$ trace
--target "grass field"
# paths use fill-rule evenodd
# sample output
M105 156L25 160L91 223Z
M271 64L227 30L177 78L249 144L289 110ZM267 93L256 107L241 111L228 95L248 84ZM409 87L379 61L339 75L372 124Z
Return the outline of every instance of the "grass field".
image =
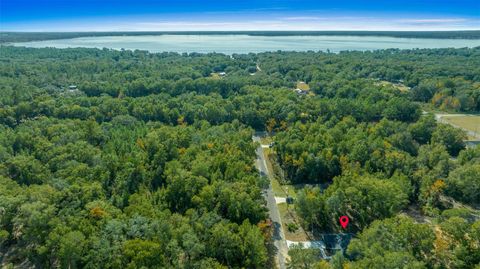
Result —
M311 89L310 88L308 84L304 82L298 82L297 84L297 88L303 90L307 91Z
M266 137L261 137L260 140L261 144L266 145L270 144L272 141L273 143L273 141L272 137L268 136L264 136Z
M448 123L454 126L454 127L461 128L468 131L468 136L466 137L470 140L476 140L480 139L480 115L453 114L449 114L445 115L437 114L437 115L444 123Z
M386 81L379 81L375 83L375 85L380 86L391 86L397 89L402 92L407 92L411 89L403 84L399 83L394 83Z
M222 79L221 78L221 76L217 73L211 73L210 76L212 78L216 80Z
M288 205L288 208L286 203L282 203L277 205L278 207L283 226L286 239L292 241L305 241L309 240L307 235L301 226L300 223L299 217L297 216L293 205ZM296 231L289 231L288 227L289 223L290 225L294 224L297 228Z
M280 197L287 197L287 192L288 190L288 195L293 198L296 199L296 191L298 188L294 185L289 184L287 185L281 185L276 179L272 179L272 188L274 192L275 196Z
M449 123L455 126L465 129L469 131L474 132L479 136L478 139L480 136L480 115L451 115L447 116L441 116L444 121ZM472 137L468 136L470 137L468 138L474 138Z

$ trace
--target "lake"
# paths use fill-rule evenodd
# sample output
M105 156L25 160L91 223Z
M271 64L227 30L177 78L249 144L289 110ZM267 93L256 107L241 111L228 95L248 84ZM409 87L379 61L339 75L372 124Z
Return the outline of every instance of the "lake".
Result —
M338 52L348 50L358 50L362 51L393 48L405 49L422 48L449 48L472 47L480 46L480 40L462 39L435 39L384 37L366 36L261 36L239 35L147 35L143 36L112 36L84 37L68 39L39 41L17 43L13 45L39 48L42 47L73 48L77 47L122 49L133 50L138 49L153 52L199 52L204 53L215 52L228 54L273 51L281 50L286 51L325 51Z

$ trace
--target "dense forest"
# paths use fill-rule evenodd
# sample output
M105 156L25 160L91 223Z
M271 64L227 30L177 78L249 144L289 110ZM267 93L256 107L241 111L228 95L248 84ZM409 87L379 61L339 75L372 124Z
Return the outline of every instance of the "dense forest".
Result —
M350 232L356 233L345 253L339 253L330 261L320 261L314 252L300 251L291 255L290 268L476 268L480 268L480 148L465 149L465 132L436 122L432 114L422 112L422 108L480 113L480 48L462 49L381 50L372 52L275 52L241 55L156 53L91 49L37 49L1 46L0 54L0 261L3 267L70 268L272 268L271 230L262 190L266 183L254 167L256 144L251 141L254 131L269 131L275 141L275 160L285 182L310 184L299 193L295 205L305 227L330 232L337 231L336 221L342 213L351 216ZM293 91L298 80L307 82L311 90L306 96Z
M135 31L123 32L119 31L113 32L0 32L0 43L15 42L22 42L44 40L60 39L84 37L105 36L122 36L126 35L130 36L151 35L229 35L233 34L259 36L378 36L389 37L412 38L427 38L450 39L480 39L480 31L476 30L465 30L463 31L169 31L165 32L157 31Z

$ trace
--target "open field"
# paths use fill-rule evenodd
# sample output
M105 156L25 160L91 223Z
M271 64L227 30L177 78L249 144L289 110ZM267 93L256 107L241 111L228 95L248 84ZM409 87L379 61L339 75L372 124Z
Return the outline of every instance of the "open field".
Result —
M309 239L306 232L303 229L300 224L300 220L296 213L294 209L294 205L288 205L288 208L286 203L281 203L283 204L278 204L278 207L283 227L284 227L285 239L291 241L308 241ZM289 225L295 225L297 229L294 231L290 231L288 228Z
M302 90L309 91L310 89L309 85L307 83L303 82L298 82L296 86L297 86L297 88Z
M221 79L221 76L217 73L211 73L210 76L211 78L217 80Z
M471 115L473 116L447 116L441 117L447 122L465 129L478 133L480 133L480 116L475 116Z
M296 192L299 188L299 187L294 185L288 184L281 185L276 179L272 179L272 187L276 197L287 197L287 191L289 196L293 198L296 199Z
M458 128L461 128L467 131L468 137L470 139L480 139L480 115L457 114L436 114L436 118L442 122L450 124Z
M276 179L272 179L272 188L275 194L275 196L280 197L287 197L287 191L289 196L295 199L297 198L297 193L301 190L307 187L319 187L325 190L326 186L327 185L317 184L282 184Z
M260 140L261 144L264 145L268 145L273 142L273 141L272 137L268 136L263 136L265 137L261 137ZM266 149L264 150L267 150L266 153L270 153L271 152L269 148L268 150Z
M376 84L374 85L381 86L391 86L397 89L402 92L408 92L410 89L410 87L403 85L405 84L399 83L394 83L387 81L378 81L374 83Z

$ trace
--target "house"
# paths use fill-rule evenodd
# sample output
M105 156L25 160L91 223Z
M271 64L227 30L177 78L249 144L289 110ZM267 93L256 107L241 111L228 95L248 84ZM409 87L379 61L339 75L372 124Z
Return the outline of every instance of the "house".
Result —
M346 249L353 235L348 233L341 233L337 234L326 234L322 235L322 241L324 242L326 250L342 250Z
M294 90L297 94L302 95L307 95L309 91L307 90L303 90L298 88Z
M308 84L302 81L301 81L297 83L296 87L295 92L300 95L307 95L309 92L310 88Z
M344 252L354 235L350 233L339 233L337 234L320 234L318 240L310 241L302 241L304 242L292 241L286 240L288 248L292 248L294 246L300 246L301 248L320 249L320 258L329 260L334 256L336 252Z
M70 86L63 87L59 89L60 91L59 95L60 94L67 97L71 97L80 96L84 94L81 90L80 91L76 85L68 85Z
M77 86L75 85L70 85L68 88L69 91L72 92L77 91Z
M218 75L221 76L221 77L226 76L226 72L219 72Z

